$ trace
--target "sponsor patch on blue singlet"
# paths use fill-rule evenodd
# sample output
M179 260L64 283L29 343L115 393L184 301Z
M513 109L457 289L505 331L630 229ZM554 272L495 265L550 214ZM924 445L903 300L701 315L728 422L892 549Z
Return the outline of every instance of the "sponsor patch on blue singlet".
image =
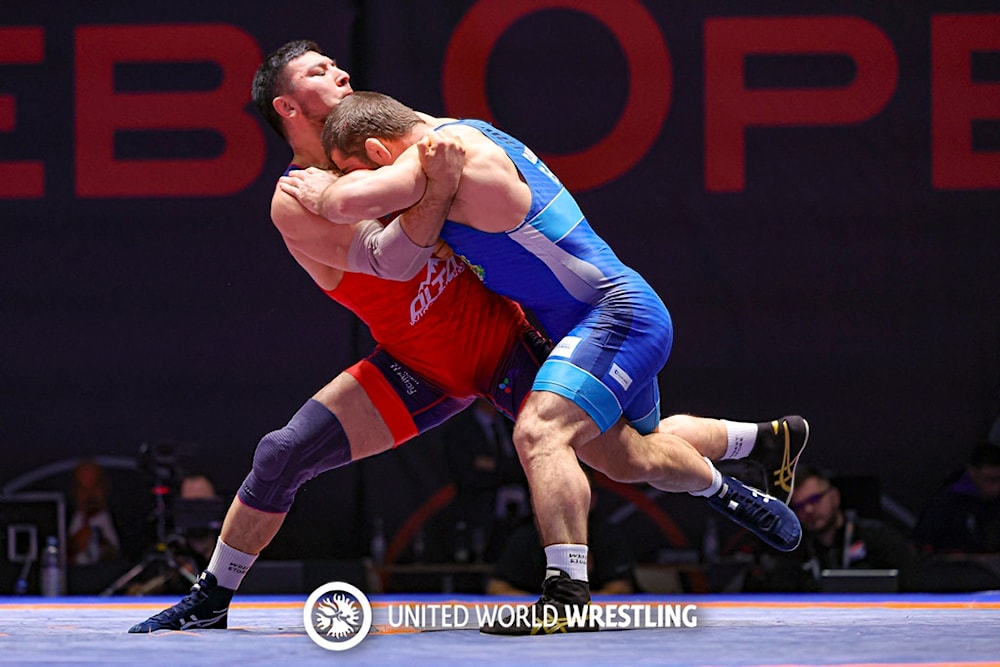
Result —
M557 344L550 354L552 356L567 358L571 358L574 351L582 340L580 337L572 336L566 336Z
M632 379L630 375L616 363L612 363L609 373L609 375L623 387L626 391L632 383Z

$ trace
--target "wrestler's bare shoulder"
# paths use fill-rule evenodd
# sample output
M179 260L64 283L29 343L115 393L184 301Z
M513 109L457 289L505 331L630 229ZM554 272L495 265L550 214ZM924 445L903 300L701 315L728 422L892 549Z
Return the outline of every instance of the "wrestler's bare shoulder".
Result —
M296 199L276 187L271 206L271 220L280 233L291 255L322 289L329 291L335 289L339 285L346 267L346 248L353 234L353 226L329 223L302 207Z

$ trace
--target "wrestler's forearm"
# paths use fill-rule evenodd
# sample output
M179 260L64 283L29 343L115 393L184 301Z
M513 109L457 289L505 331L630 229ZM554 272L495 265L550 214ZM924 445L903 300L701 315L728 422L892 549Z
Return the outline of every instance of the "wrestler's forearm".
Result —
M402 229L413 243L422 247L429 247L434 245L439 236L453 199L455 190L450 184L443 184L435 179L429 179L426 192L419 202L403 214L399 219Z
M412 242L425 247L432 246L436 242L459 187L465 162L465 149L460 136L432 131L423 136L415 146L422 172L426 179L426 187L419 202L399 219L402 227Z
M370 171L357 171L347 175L328 185L319 195L316 202L316 212L328 220L339 223L351 223L367 219L376 219L408 208L416 203L424 192L426 179L418 165L397 164Z

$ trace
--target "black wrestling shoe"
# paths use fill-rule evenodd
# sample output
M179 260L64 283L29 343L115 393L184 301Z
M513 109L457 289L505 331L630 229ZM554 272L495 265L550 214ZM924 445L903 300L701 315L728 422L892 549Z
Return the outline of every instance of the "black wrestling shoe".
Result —
M801 541L802 533L801 524L793 511L777 499L734 478L723 474L721 488L718 493L708 498L710 505L719 512L739 525L751 531L767 544L780 551L786 552L794 550Z
M542 593L538 601L531 605L519 605L514 614L509 614L481 626L480 633L515 636L598 631L600 626L590 618L590 595L588 582L571 579L564 571L548 568L546 572L547 576L542 585Z
M215 576L207 572L202 572L197 582L192 587L188 595L175 605L130 628L128 633L148 633L160 630L216 629L226 629L229 605L235 591L219 586Z
M754 447L748 458L761 466L764 474L765 490L771 495L787 505L794 489L794 475L799 458L806 445L809 435L809 426L807 420L796 415L758 424L758 432Z

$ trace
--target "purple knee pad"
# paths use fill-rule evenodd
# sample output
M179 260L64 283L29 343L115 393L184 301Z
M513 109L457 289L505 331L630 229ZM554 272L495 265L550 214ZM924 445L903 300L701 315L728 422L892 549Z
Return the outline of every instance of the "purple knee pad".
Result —
M292 505L296 492L305 482L321 473L348 463L351 459L350 445L338 418L318 401L311 399L302 406L285 427L267 434L260 441L255 451L252 469L237 493L243 503L260 511L285 514Z

